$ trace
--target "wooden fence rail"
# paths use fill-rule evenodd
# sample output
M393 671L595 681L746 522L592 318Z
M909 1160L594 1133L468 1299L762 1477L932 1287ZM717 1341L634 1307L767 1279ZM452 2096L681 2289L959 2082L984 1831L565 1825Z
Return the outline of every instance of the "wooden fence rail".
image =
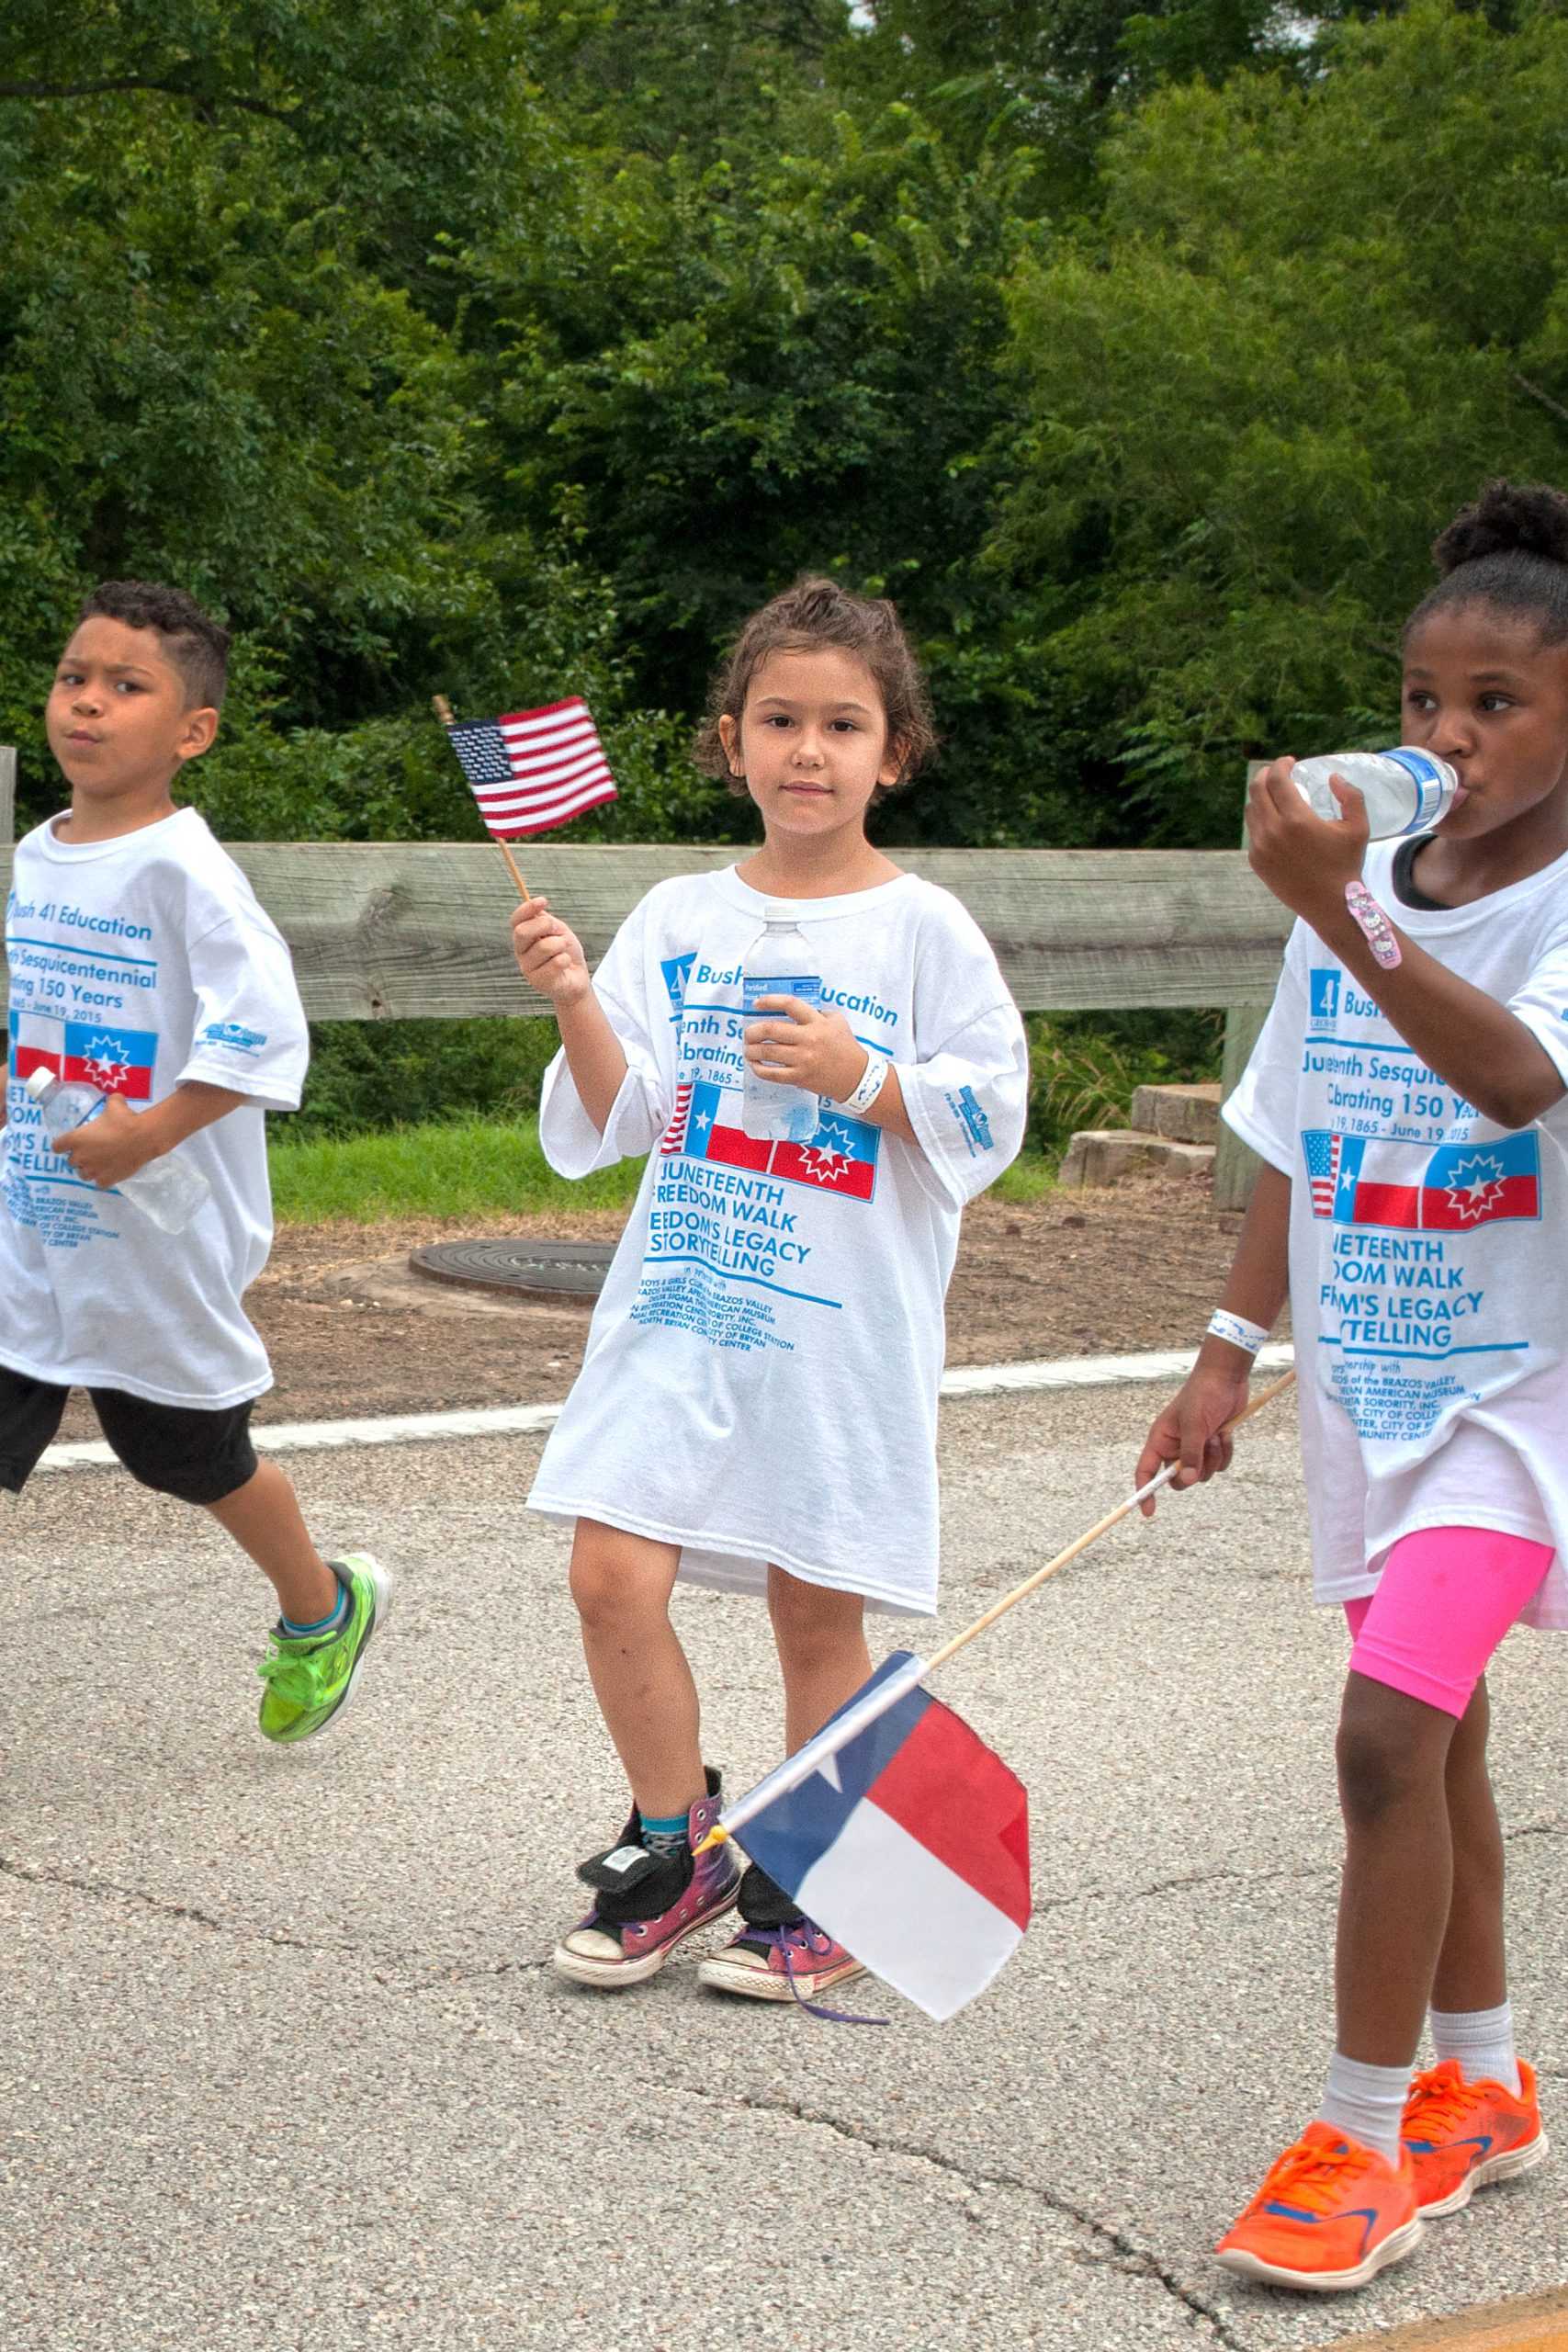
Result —
M1235 852L900 851L899 862L955 893L990 940L1016 1001L1026 1012L1266 1004L1273 989L1290 920ZM538 1014L548 1008L519 980L507 946L507 921L516 899L497 853L487 844L261 843L232 848L290 945L307 1013L316 1019ZM596 961L625 915L657 880L730 864L734 849L603 845L533 847L527 865L530 886L547 895ZM10 849L0 845L0 887L9 883Z
M900 853L899 862L954 892L991 942L1016 1001L1024 1011L1095 1011L1217 1005L1226 1007L1225 1090L1236 1081L1277 978L1289 919L1236 853L939 850ZM489 844L263 843L234 845L233 852L289 944L307 1013L313 1019L541 1015L547 1004L520 982L507 947L507 921L515 898L501 860ZM731 863L733 848L530 844L529 886L548 897L596 962L626 913L656 881ZM1256 1163L1238 1139L1224 1130L1215 1172L1215 1200L1238 1206L1248 1194ZM16 752L0 745L0 890L9 888Z

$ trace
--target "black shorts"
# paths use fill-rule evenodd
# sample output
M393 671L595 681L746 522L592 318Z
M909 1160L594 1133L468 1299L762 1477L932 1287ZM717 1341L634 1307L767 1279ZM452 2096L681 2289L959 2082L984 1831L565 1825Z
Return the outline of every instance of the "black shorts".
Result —
M152 1402L116 1389L94 1387L88 1391L105 1438L120 1463L142 1485L196 1505L220 1502L249 1481L259 1465L249 1433L252 1401L216 1409L190 1408ZM59 1429L70 1390L0 1366L0 1488L18 1494Z

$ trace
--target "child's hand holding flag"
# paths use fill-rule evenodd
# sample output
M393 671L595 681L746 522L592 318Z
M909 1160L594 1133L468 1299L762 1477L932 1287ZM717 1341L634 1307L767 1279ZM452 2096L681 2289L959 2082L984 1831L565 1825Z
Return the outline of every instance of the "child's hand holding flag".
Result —
M592 979L581 944L565 922L550 911L545 899L524 899L512 917L511 936L514 958L525 979L540 993L549 998L558 1016L592 993Z

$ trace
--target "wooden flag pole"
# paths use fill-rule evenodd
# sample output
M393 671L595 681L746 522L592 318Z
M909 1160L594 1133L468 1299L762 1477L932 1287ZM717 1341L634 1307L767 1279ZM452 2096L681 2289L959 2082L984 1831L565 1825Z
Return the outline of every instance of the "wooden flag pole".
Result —
M1098 1521L1043 1566L1011 1590L924 1662L914 1657L874 1690L867 1690L759 1784L733 1803L694 1850L698 1855L730 1838L777 1796L797 1786L818 1768L818 1759L836 1751L907 1692L1079 1555L1127 1514L1168 1484L1180 1465L1179 1461L1167 1464L1157 1475ZM1296 1375L1292 1370L1249 1399L1246 1408L1224 1426L1227 1434L1290 1387Z
M492 834L507 865L521 901L527 901L532 895L525 877L518 866L507 842ZM433 707L441 723L449 729L455 722L453 710L447 698L439 693L432 697Z
M1179 1461L1169 1463L1149 1482L1104 1516L1057 1555L1003 1597L932 1656L924 1669L927 1675L948 1661L976 1636L1073 1560L1141 1503L1169 1483L1180 1466ZM1244 1409L1224 1425L1224 1434L1228 1434L1293 1385L1296 1375L1291 1370L1250 1399Z

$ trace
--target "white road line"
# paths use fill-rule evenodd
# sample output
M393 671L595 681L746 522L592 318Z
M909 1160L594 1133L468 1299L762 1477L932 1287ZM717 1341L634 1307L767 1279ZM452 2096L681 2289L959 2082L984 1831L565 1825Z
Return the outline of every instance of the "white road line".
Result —
M373 1418L254 1426L253 1435L258 1452L266 1453L543 1432L552 1426L562 1408L560 1402L537 1405L422 1413ZM942 1397L959 1398L1030 1390L1084 1388L1181 1379L1192 1366L1195 1351L1187 1351L952 1368L942 1380ZM61 1471L112 1464L115 1458L106 1442L95 1441L53 1445L41 1457L39 1471ZM1293 1351L1286 1344L1264 1348L1257 1359L1259 1369L1283 1369L1293 1363Z

